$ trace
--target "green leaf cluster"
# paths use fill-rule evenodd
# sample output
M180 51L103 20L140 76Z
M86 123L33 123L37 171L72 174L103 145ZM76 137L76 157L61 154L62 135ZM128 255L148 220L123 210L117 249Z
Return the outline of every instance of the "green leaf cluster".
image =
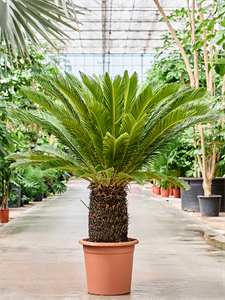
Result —
M9 158L18 160L12 164L12 168L24 165L40 165L42 170L53 169L61 169L92 182L107 185L111 184L124 185L134 180L141 184L153 178L161 180L163 175L154 171L143 171L142 167L157 154L159 150L167 146L181 132L192 125L205 121L212 121L218 118L218 113L211 108L211 103L204 100L207 93L204 87L197 89L174 83L154 88L153 83L138 91L138 77L135 72L130 78L126 70L123 76L116 76L113 81L107 72L102 78L89 77L81 73L82 82L70 73L63 75L58 73L52 76L42 75L37 75L36 80L43 90L28 88L22 89L28 98L47 111L12 109L8 111L11 116L20 120L40 125L56 137L58 145L64 145L64 149L50 145L44 145L37 147L29 153L16 153Z

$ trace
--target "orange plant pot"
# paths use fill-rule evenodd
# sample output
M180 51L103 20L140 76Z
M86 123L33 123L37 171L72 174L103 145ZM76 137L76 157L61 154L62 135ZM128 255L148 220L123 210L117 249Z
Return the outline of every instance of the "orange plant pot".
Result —
M9 209L0 209L0 223L7 223L9 220Z
M180 198L181 197L180 193L180 189L174 189L173 192L174 198Z
M156 186L155 187L155 193L156 195L160 195L161 193L161 188Z
M163 190L165 189L161 189L161 197L169 197L169 189Z
M152 191L155 195L155 186L153 184L152 189Z
M173 188L171 186L169 189L169 196L172 196L173 194Z
M130 293L131 287L132 270L133 262L133 255L135 244L139 243L138 239L133 239L129 238L129 242L109 243L103 243L89 242L88 239L83 239L78 242L83 245L85 261L87 284L88 293L92 294L101 295L119 295L126 294Z

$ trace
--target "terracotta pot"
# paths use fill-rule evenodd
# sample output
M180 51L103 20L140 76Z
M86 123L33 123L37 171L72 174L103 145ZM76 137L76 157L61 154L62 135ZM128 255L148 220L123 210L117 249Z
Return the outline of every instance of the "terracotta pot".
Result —
M7 223L9 220L9 209L0 209L0 223Z
M173 192L174 198L180 198L181 197L180 192L180 188L176 189L174 189Z
M161 197L169 197L169 189L164 189L166 190L162 189L161 190Z
M169 196L172 196L173 194L173 188L171 186L169 189Z
M152 189L152 191L155 195L155 186L153 184Z
M140 242L136 239L129 238L130 242L110 243L103 243L89 242L87 238L79 241L83 246L85 261L87 284L88 293L92 294L101 295L119 295L126 294L130 293L131 287L132 267L133 263L133 259L134 245Z
M160 195L161 193L161 188L156 186L155 187L155 193L156 195Z

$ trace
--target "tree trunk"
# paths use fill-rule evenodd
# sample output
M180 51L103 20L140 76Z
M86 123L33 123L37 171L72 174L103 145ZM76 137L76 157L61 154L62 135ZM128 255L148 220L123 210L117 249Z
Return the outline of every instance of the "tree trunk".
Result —
M2 181L2 198L1 209L8 209L8 202L9 188L10 172L4 172L3 178Z
M92 242L124 242L128 241L127 234L128 236L128 220L127 197L127 187L123 187L116 185L100 185L96 183L91 183L89 187L91 191L90 195L89 218L89 240Z
M167 25L177 45L184 60L187 70L190 80L190 85L193 86L195 85L195 79L187 56L173 28L162 7L159 3L158 0L154 0L155 3L163 17L163 18Z
M211 191L212 181L204 180L203 179L203 184L204 196L209 197L211 196Z

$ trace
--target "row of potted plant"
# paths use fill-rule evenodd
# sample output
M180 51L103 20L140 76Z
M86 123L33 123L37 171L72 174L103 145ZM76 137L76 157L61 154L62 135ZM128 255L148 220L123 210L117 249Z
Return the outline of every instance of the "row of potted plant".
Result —
M152 192L157 195L161 195L161 197L165 197L174 196L174 198L180 198L181 194L180 192L180 188L175 186L170 186L172 187L165 188L161 186L158 186L153 184L152 188Z
M52 194L59 194L63 193L67 190L67 186L63 182L63 181L67 182L71 175L68 172L60 170L50 170L43 172L40 167L36 166L24 166L14 171L10 180L8 188L8 208L4 210L0 210L0 223L7 223L9 220L9 208L18 207L28 204L33 201L42 201L43 198L46 198ZM2 192L2 186L0 186L0 196Z

